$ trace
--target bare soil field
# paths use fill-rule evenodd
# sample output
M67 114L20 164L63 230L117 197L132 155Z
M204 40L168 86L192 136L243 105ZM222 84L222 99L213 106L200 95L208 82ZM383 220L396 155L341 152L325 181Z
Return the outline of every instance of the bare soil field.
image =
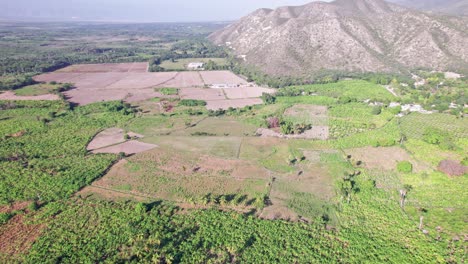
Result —
M94 137L92 141L88 144L87 149L88 150L92 150L102 148L108 146L113 145L124 142L125 141L124 137L124 133L123 129L115 128L110 128L101 132Z
M32 77L37 82L49 82L53 81L61 83L73 83L81 76L85 74L83 73L76 73L56 72L52 72L50 73L46 73Z
M203 71L201 72L200 73L202 78L205 84L209 85L216 84L230 84L243 85L247 84L247 81L241 78L235 74L229 71Z
M177 72L162 72L158 73L138 73L124 74L120 74L120 78L116 78L116 81L103 88L108 89L112 90L117 89L124 89L129 90L149 88L153 88L157 86L162 85L167 82L176 77Z
M157 147L157 145L132 140L120 144L114 145L111 146L98 149L92 151L92 153L110 153L117 154L122 152L128 155L134 154L147 151Z
M179 72L174 78L167 81L158 85L158 86L165 87L175 87L179 88L194 87L203 87L205 84L202 79L199 72Z
M34 101L43 100L51 101L56 100L60 100L59 96L58 96L54 94L48 94L33 96L19 96L14 93L15 92L9 91L5 91L7 92L0 93L0 100L15 100L19 101L26 100L36 100Z
M135 102L142 101L157 97L163 97L160 93L153 91L157 87L167 87L180 88L179 96L183 99L203 100L208 102L207 108L213 110L233 108L240 108L251 105L263 104L262 100L258 98L265 92L272 93L272 89L257 87L237 87L226 89L219 89L201 88L207 85L216 84L245 85L247 82L230 71L175 72L166 72L150 73L142 70L146 64L136 63L125 63L121 64L100 64L74 65L55 72L35 76L34 79L39 82L48 82L55 81L61 83L72 83L76 88L65 92L66 99L73 103L83 105L101 101L124 100L128 102Z
M258 98L246 98L248 99L243 99L223 100L219 100L207 101L207 109L212 110L225 109L225 110L231 107L234 108L242 108L247 106L258 105L263 104L263 103L262 99Z
M202 100L206 101L221 100L226 99L224 94L222 90L213 89L205 88L183 88L179 90L179 94L182 99L187 99Z
M371 169L391 170L395 170L399 161L410 161L413 165L413 170L416 172L421 172L430 169L430 166L418 161L413 158L403 149L399 147L365 147L363 148L358 148L345 150L346 154L351 156L353 161L362 161L365 167Z
M58 72L72 72L76 73L85 72L89 73L90 72L133 72L131 73L140 72L147 72L148 63L108 63L104 64L81 64L69 66L65 68L58 70Z
M259 87L238 87L236 88L229 88L223 89L225 94L228 99L235 99L252 98L256 98L261 97L263 93L271 93L269 94L276 92L272 89Z

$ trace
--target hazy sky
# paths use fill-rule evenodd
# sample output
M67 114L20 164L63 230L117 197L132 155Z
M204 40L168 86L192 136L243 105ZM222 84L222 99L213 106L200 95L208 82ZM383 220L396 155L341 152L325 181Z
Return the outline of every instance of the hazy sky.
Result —
M313 1L311 0L0 0L0 18L30 19L53 20L93 20L116 21L153 22L174 22L197 21L216 21L235 20L253 11L258 8L265 7L270 8L287 5L300 5Z

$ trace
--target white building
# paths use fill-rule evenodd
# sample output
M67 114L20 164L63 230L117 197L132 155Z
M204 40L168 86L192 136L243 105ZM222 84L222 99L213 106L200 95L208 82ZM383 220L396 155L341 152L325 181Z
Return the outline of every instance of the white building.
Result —
M198 69L202 69L204 65L204 63L200 62L192 62L188 64L187 67L189 69L195 70Z

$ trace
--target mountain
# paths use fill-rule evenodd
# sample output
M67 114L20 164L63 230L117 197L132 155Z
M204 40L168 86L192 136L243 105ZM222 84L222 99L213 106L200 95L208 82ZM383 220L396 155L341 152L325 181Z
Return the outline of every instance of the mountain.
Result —
M445 13L455 15L461 15L468 16L468 0L392 0L392 2L405 6L421 10L434 12L437 13Z
M243 58L247 64L256 66L267 74L296 76L313 73L324 69L333 70L371 72L392 72L418 68L427 68L441 70L460 70L464 72L468 70L468 30L467 21L463 18L438 16L413 10L381 0L337 0L331 3L323 2L314 2L301 6L282 7L275 9L260 9L232 24L210 35L209 39L217 44L230 46L234 53Z

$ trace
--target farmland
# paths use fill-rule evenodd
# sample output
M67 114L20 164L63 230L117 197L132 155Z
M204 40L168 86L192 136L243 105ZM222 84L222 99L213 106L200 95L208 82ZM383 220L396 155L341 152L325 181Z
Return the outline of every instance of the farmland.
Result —
M0 263L127 263L409 263L463 263L466 259L467 175L450 176L438 170L440 162L448 160L467 165L468 141L466 116L444 112L428 114L410 113L391 107L389 103L408 99L398 98L382 86L363 80L340 80L330 83L287 86L276 90L250 82L228 70L187 71L161 71L160 67L170 70L171 56L183 54L189 58L174 58L174 70L187 61L220 58L221 51L199 39L206 28L197 28L196 36L187 37L186 25L181 25L178 34L168 36L175 25L159 26L158 35L143 36L150 26L140 26L130 38L112 25L108 30L115 33L113 41L94 35L86 40L103 48L109 45L121 46L118 51L72 60L62 67L30 71L31 81L24 75L2 76L9 88L0 95ZM136 45L136 53L123 55L130 44ZM58 41L57 45L71 45L69 40ZM15 64L9 71L19 71L23 68ZM24 46L25 35L17 40Z
M187 65L192 62L198 62L207 63L211 61L217 65L218 66L224 66L228 65L226 59L222 58L191 58L187 59L178 59L173 61L169 60L164 61L159 65L166 70L170 70L177 71L187 70Z
M74 89L64 92L64 96L72 103L83 105L103 101L124 100L128 102L136 102L162 96L158 88L170 88L179 89L178 95L183 99L207 100L207 108L212 110L244 107L263 103L259 98L264 92L271 94L272 90L267 88L246 86L248 82L228 71L179 72L162 72L154 73L146 72L144 63L121 63L119 64L107 64L97 65L93 64L81 65L74 65L54 72L36 76L33 80L45 83L56 82L73 84ZM236 87L221 89L205 88L222 83L234 84Z

